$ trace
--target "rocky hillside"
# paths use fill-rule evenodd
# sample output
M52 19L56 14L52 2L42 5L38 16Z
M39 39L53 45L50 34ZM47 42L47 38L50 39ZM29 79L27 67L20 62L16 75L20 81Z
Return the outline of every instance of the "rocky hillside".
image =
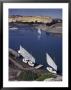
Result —
M9 22L36 22L47 23L51 23L52 22L52 18L47 16L9 16Z

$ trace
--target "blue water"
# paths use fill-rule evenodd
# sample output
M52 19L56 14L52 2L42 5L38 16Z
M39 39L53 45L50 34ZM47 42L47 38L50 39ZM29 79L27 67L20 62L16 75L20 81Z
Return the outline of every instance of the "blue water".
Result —
M28 25L17 25L18 29L16 30L9 30L9 47L15 50L19 50L20 45L22 45L23 49L24 48L36 58L36 62L39 63L43 64L46 68L47 66L46 57L46 53L48 53L54 60L57 65L59 72L62 73L62 36L60 35L56 35L49 33L45 33L47 32L42 31L41 35L39 34L38 33L36 29L32 28L32 26Z

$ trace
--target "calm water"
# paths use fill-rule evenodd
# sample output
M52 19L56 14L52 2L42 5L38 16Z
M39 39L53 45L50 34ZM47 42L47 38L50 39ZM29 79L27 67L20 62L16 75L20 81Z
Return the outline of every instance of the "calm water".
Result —
M17 25L18 29L16 30L9 30L9 47L15 50L18 50L21 44L28 52L29 52L36 58L36 62L39 63L43 64L46 68L47 66L46 59L45 55L46 57L46 53L48 53L54 60L57 65L58 69L60 72L61 74L62 72L62 37L63 36L59 35L60 36L52 34L44 32L43 30L40 36L40 33L39 35L36 29L34 30L32 29L35 29L31 27L33 26L27 25Z

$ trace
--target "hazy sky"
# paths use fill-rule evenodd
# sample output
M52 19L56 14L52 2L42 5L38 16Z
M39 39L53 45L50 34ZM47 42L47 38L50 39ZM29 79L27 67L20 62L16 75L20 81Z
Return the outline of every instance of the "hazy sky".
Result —
M9 9L9 15L16 15L29 16L50 16L54 18L62 18L62 9Z

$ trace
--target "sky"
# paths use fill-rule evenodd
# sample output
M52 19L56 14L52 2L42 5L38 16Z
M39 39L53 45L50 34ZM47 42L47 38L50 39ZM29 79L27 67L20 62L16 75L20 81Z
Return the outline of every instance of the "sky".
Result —
M53 18L58 18L62 19L62 9L9 9L9 15L15 15L28 16L49 16Z

